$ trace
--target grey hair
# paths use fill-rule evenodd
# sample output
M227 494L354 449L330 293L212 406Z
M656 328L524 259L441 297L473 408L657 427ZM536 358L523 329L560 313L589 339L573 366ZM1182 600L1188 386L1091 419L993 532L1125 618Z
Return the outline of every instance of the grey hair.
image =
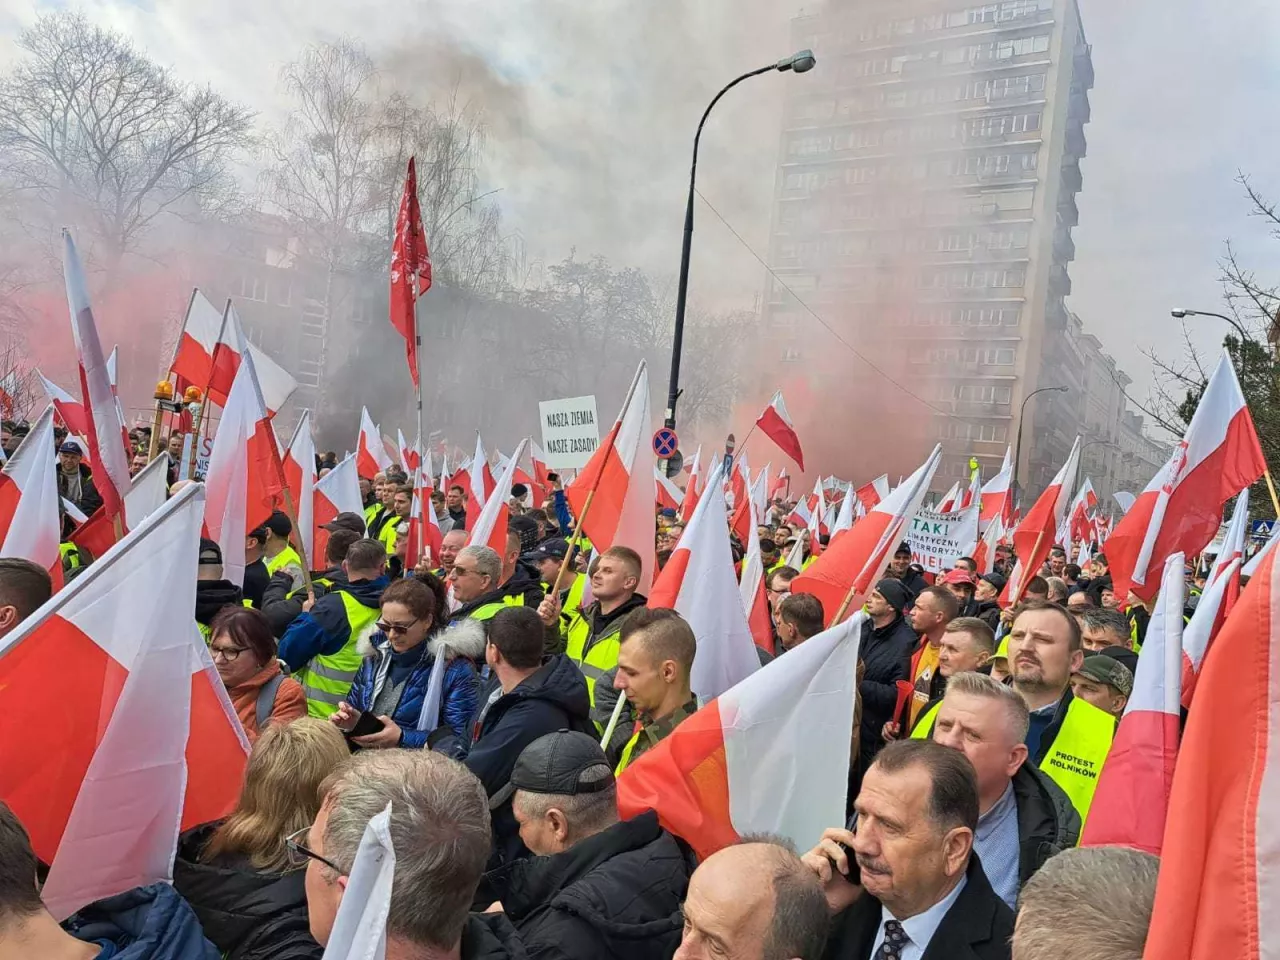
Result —
M551 809L559 809L566 817L568 832L567 842L571 845L611 827L618 822L616 784L597 792L571 795L556 795L517 790L512 803L518 805L525 818L536 820L545 817ZM578 777L578 784L596 783L613 777L613 770L605 763L584 769Z
M1142 960L1154 903L1159 859L1147 853L1124 847L1071 848L1050 858L1022 889L1012 945L1013 960Z
M762 960L821 960L826 945L830 916L825 896L815 874L805 867L789 838L759 832L742 837L739 845L758 845L769 849L760 852L770 861L765 867L774 895L773 915L762 951Z
M1126 616L1117 610L1099 607L1090 607L1079 613L1082 628L1093 630L1104 630L1112 633L1116 638L1116 645L1127 646L1131 639L1131 626Z
M1054 576L1050 576L1045 578L1048 588L1048 595L1050 600L1054 601L1058 598L1065 601L1068 595L1068 588L1066 582L1062 578Z
M324 855L348 875L352 869L360 842L369 821L391 803L390 834L397 859L386 932L413 943L450 951L457 945L491 849L491 822L485 787L461 764L435 752L413 750L364 751L321 787L329 814L323 841Z
M1013 688L1000 683L988 675L975 672L962 672L954 675L947 680L944 697L952 692L995 701L1003 705L1010 724L1009 735L1012 742L1019 743L1025 741L1029 726L1029 710L1024 700Z
M496 551L486 546L474 545L465 547L459 551L455 560L455 565L458 559L469 558L475 561L476 572L482 575L489 576L493 585L498 586L501 580L502 564L502 558Z

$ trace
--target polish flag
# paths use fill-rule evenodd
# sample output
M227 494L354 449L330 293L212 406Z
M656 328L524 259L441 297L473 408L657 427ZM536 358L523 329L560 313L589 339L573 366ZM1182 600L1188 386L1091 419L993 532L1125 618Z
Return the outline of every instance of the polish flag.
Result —
M769 485L768 492L768 499L771 500L784 496L789 487L790 479L784 466L780 471L778 477Z
M170 371L177 378L179 395L185 385L194 385L203 389L207 384L212 388L216 381L221 380L223 400L235 370L224 370L221 379L213 375L213 359L224 330L224 312L218 310L197 287L192 293Z
M1169 797L1178 751L1182 658L1183 612L1185 598L1184 555L1175 552L1166 561L1161 588L1137 665L1133 689L1099 777L1080 840L1081 846L1126 845L1159 856L1169 807Z
M996 549L1005 532L1003 522L1000 514L996 513L987 524L980 538L974 554L974 559L978 575L981 576L995 572Z
M971 461L973 466L970 483L963 493L959 507L959 509L966 509L976 502L980 502L981 496L981 475L980 470L976 464L976 460Z
M767 513L769 502L768 490L769 486L769 475L771 463L767 463L757 476L751 487L750 495L756 511L756 519L752 526L757 526L764 523L763 519Z
M95 466L94 484L104 503L106 515L113 522L124 526L123 499L130 487L129 465L124 446L118 441L122 429L104 358L81 264L70 232L63 229L65 285L73 334L78 354L82 397L86 418L88 452Z
M750 508L751 519L739 587L742 604L752 638L756 646L772 654L774 650L772 623L765 585L765 574L757 529L762 515L753 498ZM756 484L768 479L763 472Z
M283 459L283 474L286 488L291 498L297 526L295 532L296 540L301 544L300 555L304 558L312 558L314 554L314 508L316 477L316 452L311 426L311 412L304 409L300 418ZM317 565L311 569L323 569Z
M533 478L521 467L518 456L510 460L499 451L495 451L499 471L505 471L509 463L514 463L514 468L511 475L511 485L523 484L532 490L533 484ZM505 492L507 497L510 498L510 486Z
M335 519L339 513L348 512L361 515L364 509L359 484L355 455L350 455L341 461L326 476L315 481L312 502L312 569L322 570L327 568L326 553L329 532L321 527Z
M756 426L767 436L789 457L797 464L802 472L805 468L799 439L783 400L782 394L779 389L756 422Z
M957 508L957 502L960 496L960 485L957 480L948 491L939 499L936 511L944 513L949 512Z
M792 583L792 593L811 593L821 600L829 625L837 622L840 613L859 609L865 597L882 577L895 549L903 540L910 524L919 510L940 461L942 450L938 444L923 465L873 508L836 542L832 542L827 551Z
M360 427L357 449L357 468L360 476L372 479L376 474L385 472L393 463L386 451L379 430L370 417L366 407L362 407Z
M204 490L191 484L148 518L6 637L0 639L0 687L13 717L38 717L40 722L25 724L22 735L0 737L0 796L28 829L37 856L52 866L41 897L54 916L62 919L89 902L145 884L169 881L179 831L226 816L237 802L248 752L247 740L192 617ZM58 663L57 690L49 686L49 664Z
M422 466L422 456L420 452L421 444L420 440L412 446L408 444L401 430L397 427L398 450L401 464L411 477Z
M118 345L113 348L106 361L106 368L115 408L120 426L120 433L127 463L131 459L134 453L129 438L125 412L119 398L118 389L118 354L119 350Z
M1238 558L1233 560L1214 577L1207 582L1190 620L1183 629L1182 643L1181 688L1182 706L1189 708L1192 702L1205 657L1226 619L1225 602L1228 593L1233 587L1238 590L1242 562Z
M474 524L468 523L469 535L468 546L488 546L497 552L500 557L505 555L508 532L509 507L508 502L516 465L523 453L528 440L522 440L518 446L515 455L510 459L480 511ZM473 463L473 480L475 475Z
M823 521L826 511L825 493L820 482L815 488L816 504L810 516L807 528L810 534L809 552L812 557L817 558L822 554L823 550L820 540L824 527Z
M439 556L442 545L443 535L433 509L423 509L428 502L430 493L429 476L419 469L414 476L414 490L411 506L404 564L406 571L412 571L425 555L429 564L434 563Z
M678 510L684 497L684 493L673 481L666 477L660 469L655 464L655 480L656 502L659 510L668 509Z
M838 513L831 527L831 545L835 543L837 536L853 527L854 523L854 505L862 503L854 493L850 491L841 502Z
M1000 472L981 487L981 505L980 522L984 527L998 514L1006 528L1011 525L1013 505L1011 494L1011 485L1013 470L1011 448L1007 448Z
M53 408L51 404L40 416L0 473L0 557L27 559L50 571L56 589L62 585L62 567L59 549L61 526L57 480L57 460L48 454L53 446Z
M535 441L531 440L530 445L531 452L530 456L533 469L533 486L536 506L541 506L553 491L553 485L550 479L551 470L547 465L545 453Z
M694 659L690 686L704 700L716 697L754 673L760 666L735 574L727 526L721 463L712 474L705 494L668 562L653 583L648 602L650 608L674 608L688 622L698 640L698 656Z
M83 404L70 393L48 379L36 369L36 374L49 400L54 406L57 417L68 432L70 438L82 439L88 435L89 430L88 419ZM81 446L86 455L86 460L90 460L87 441Z
M1126 598L1129 590L1148 600L1158 586L1154 572L1170 553L1198 554L1217 533L1225 502L1262 476L1266 466L1253 422L1229 356L1225 350L1199 402L1186 434L1170 460L1168 477L1150 502L1150 513L1140 509L1141 497L1117 527L1108 546L1107 554L1117 597ZM1125 549L1117 553L1115 541L1127 524ZM1138 525L1145 527L1142 537L1135 536Z
M741 545L746 543L747 531L751 524L750 491L749 470L744 452L735 461L731 487L733 498L733 510L730 520L730 527Z
M653 576L656 527L651 476L655 460L650 442L649 385L646 363L641 361L616 422L589 461L566 491L572 510L584 533L599 551L618 545L631 547L640 555L644 569L636 591L648 596ZM585 510L589 497L591 501L590 510ZM690 499L686 495L686 510Z
M859 641L865 614L858 610L849 620L812 638L765 666L682 722L674 731L624 770L617 783L619 815L625 819L655 809L664 828L688 842L702 859L754 832L787 836L798 849L810 849L829 825L844 823Z
M126 527L132 529L161 507L168 498L168 473L169 459L167 454L162 453L133 477L131 487L124 500ZM101 557L116 541L114 530L103 509L99 508L73 531L68 539L95 558Z
M1015 604L1020 600L1028 582L1045 562L1054 544L1056 535L1065 520L1077 473L1081 443L1077 436L1066 462L1011 535L1018 560L1002 594L1002 600L1007 597L1008 603Z
M242 583L245 565L245 534L263 524L281 503L286 484L278 446L256 378L256 368L252 355L246 354L241 361L214 438L205 485L207 496L205 524L209 537L218 542L222 550L225 578L237 585Z
M1275 911L1280 824L1274 812L1280 729L1276 692L1280 683L1280 584L1275 552L1271 552L1256 572L1206 658L1185 728L1170 795L1155 901L1144 953L1145 960L1269 960L1280 937Z
M1072 502L1064 526L1058 530L1057 542L1065 547L1074 541L1086 540L1090 538L1092 521L1097 505L1098 500L1090 479L1086 477Z
M704 484L703 470L701 462L701 445L699 445L690 463L689 470L689 478L686 484L685 493L680 514L680 520L687 524L694 512L701 495Z
M871 511L884 499L890 494L887 474L881 476L857 489L854 494L867 511Z
M1228 566L1234 561L1238 560L1243 564L1245 544L1248 536L1249 520L1249 491L1246 486L1237 496L1231 520L1222 545L1209 572L1208 582L1212 583L1221 577ZM1229 615L1239 596L1239 574L1237 573L1232 582L1228 583L1222 616Z
M487 502L496 487L480 435L477 431L475 454L467 467L461 469L455 482L464 487L467 495L466 512L467 529L472 529L477 522L483 507Z

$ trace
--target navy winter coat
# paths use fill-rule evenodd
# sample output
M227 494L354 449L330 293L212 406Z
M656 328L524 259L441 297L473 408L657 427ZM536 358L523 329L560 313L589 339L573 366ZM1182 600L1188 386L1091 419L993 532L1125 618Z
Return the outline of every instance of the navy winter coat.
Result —
M83 942L108 942L116 948L111 960L220 960L219 950L206 939L196 915L190 905L169 884L155 883L97 901L85 907L64 922L63 928Z

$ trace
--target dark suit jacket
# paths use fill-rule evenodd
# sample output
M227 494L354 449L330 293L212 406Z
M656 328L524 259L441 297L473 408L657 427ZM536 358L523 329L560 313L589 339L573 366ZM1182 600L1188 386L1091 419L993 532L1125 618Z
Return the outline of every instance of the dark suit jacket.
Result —
M993 891L975 853L968 864L966 886L943 919L923 954L923 960L1011 960L1010 940L1013 932L1014 914ZM865 893L858 901L834 918L824 960L870 960L876 935L879 929L882 908L880 902Z

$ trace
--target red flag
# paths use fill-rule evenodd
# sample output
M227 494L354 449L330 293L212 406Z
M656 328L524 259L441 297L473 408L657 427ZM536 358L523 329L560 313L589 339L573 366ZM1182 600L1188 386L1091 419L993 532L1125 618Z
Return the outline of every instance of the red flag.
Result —
M756 422L756 426L767 436L804 471L804 462L799 438L783 400L782 394L779 390Z
M686 484L685 492L679 516L681 521L687 524L691 518L703 491L704 479L703 467L701 463L701 445L696 451L688 467L690 476Z
M1277 939L1275 897L1280 871L1280 822L1274 814L1280 749L1280 713L1277 709L1277 684L1280 677L1280 619L1277 614L1280 570L1273 550L1260 566L1207 654L1183 735L1169 801L1155 901L1143 960L1263 960L1272 956Z
M1159 856L1178 749L1184 596L1183 555L1176 552L1166 562L1162 586L1141 651L1132 692L1099 777L1080 840L1082 846L1115 845L1134 847Z
M356 456L357 469L360 476L371 480L379 473L383 472L393 464L383 444L379 430L374 424L366 408L362 407L360 426Z
M432 271L417 192L415 157L409 158L403 194L397 219L390 266L390 320L393 327L405 338L408 364L414 388L419 386L417 343L416 301L432 284Z
M1014 531L1012 537L1018 560L1002 595L1011 603L1016 603L1021 599L1027 583L1045 562L1055 542L1056 535L1065 518L1078 467L1080 440L1077 436L1065 464Z
M53 405L45 409L3 468L0 478L0 557L14 557L32 561L49 570L56 587L62 584L62 567L59 546L61 527L57 481L57 461L50 453L53 446Z

